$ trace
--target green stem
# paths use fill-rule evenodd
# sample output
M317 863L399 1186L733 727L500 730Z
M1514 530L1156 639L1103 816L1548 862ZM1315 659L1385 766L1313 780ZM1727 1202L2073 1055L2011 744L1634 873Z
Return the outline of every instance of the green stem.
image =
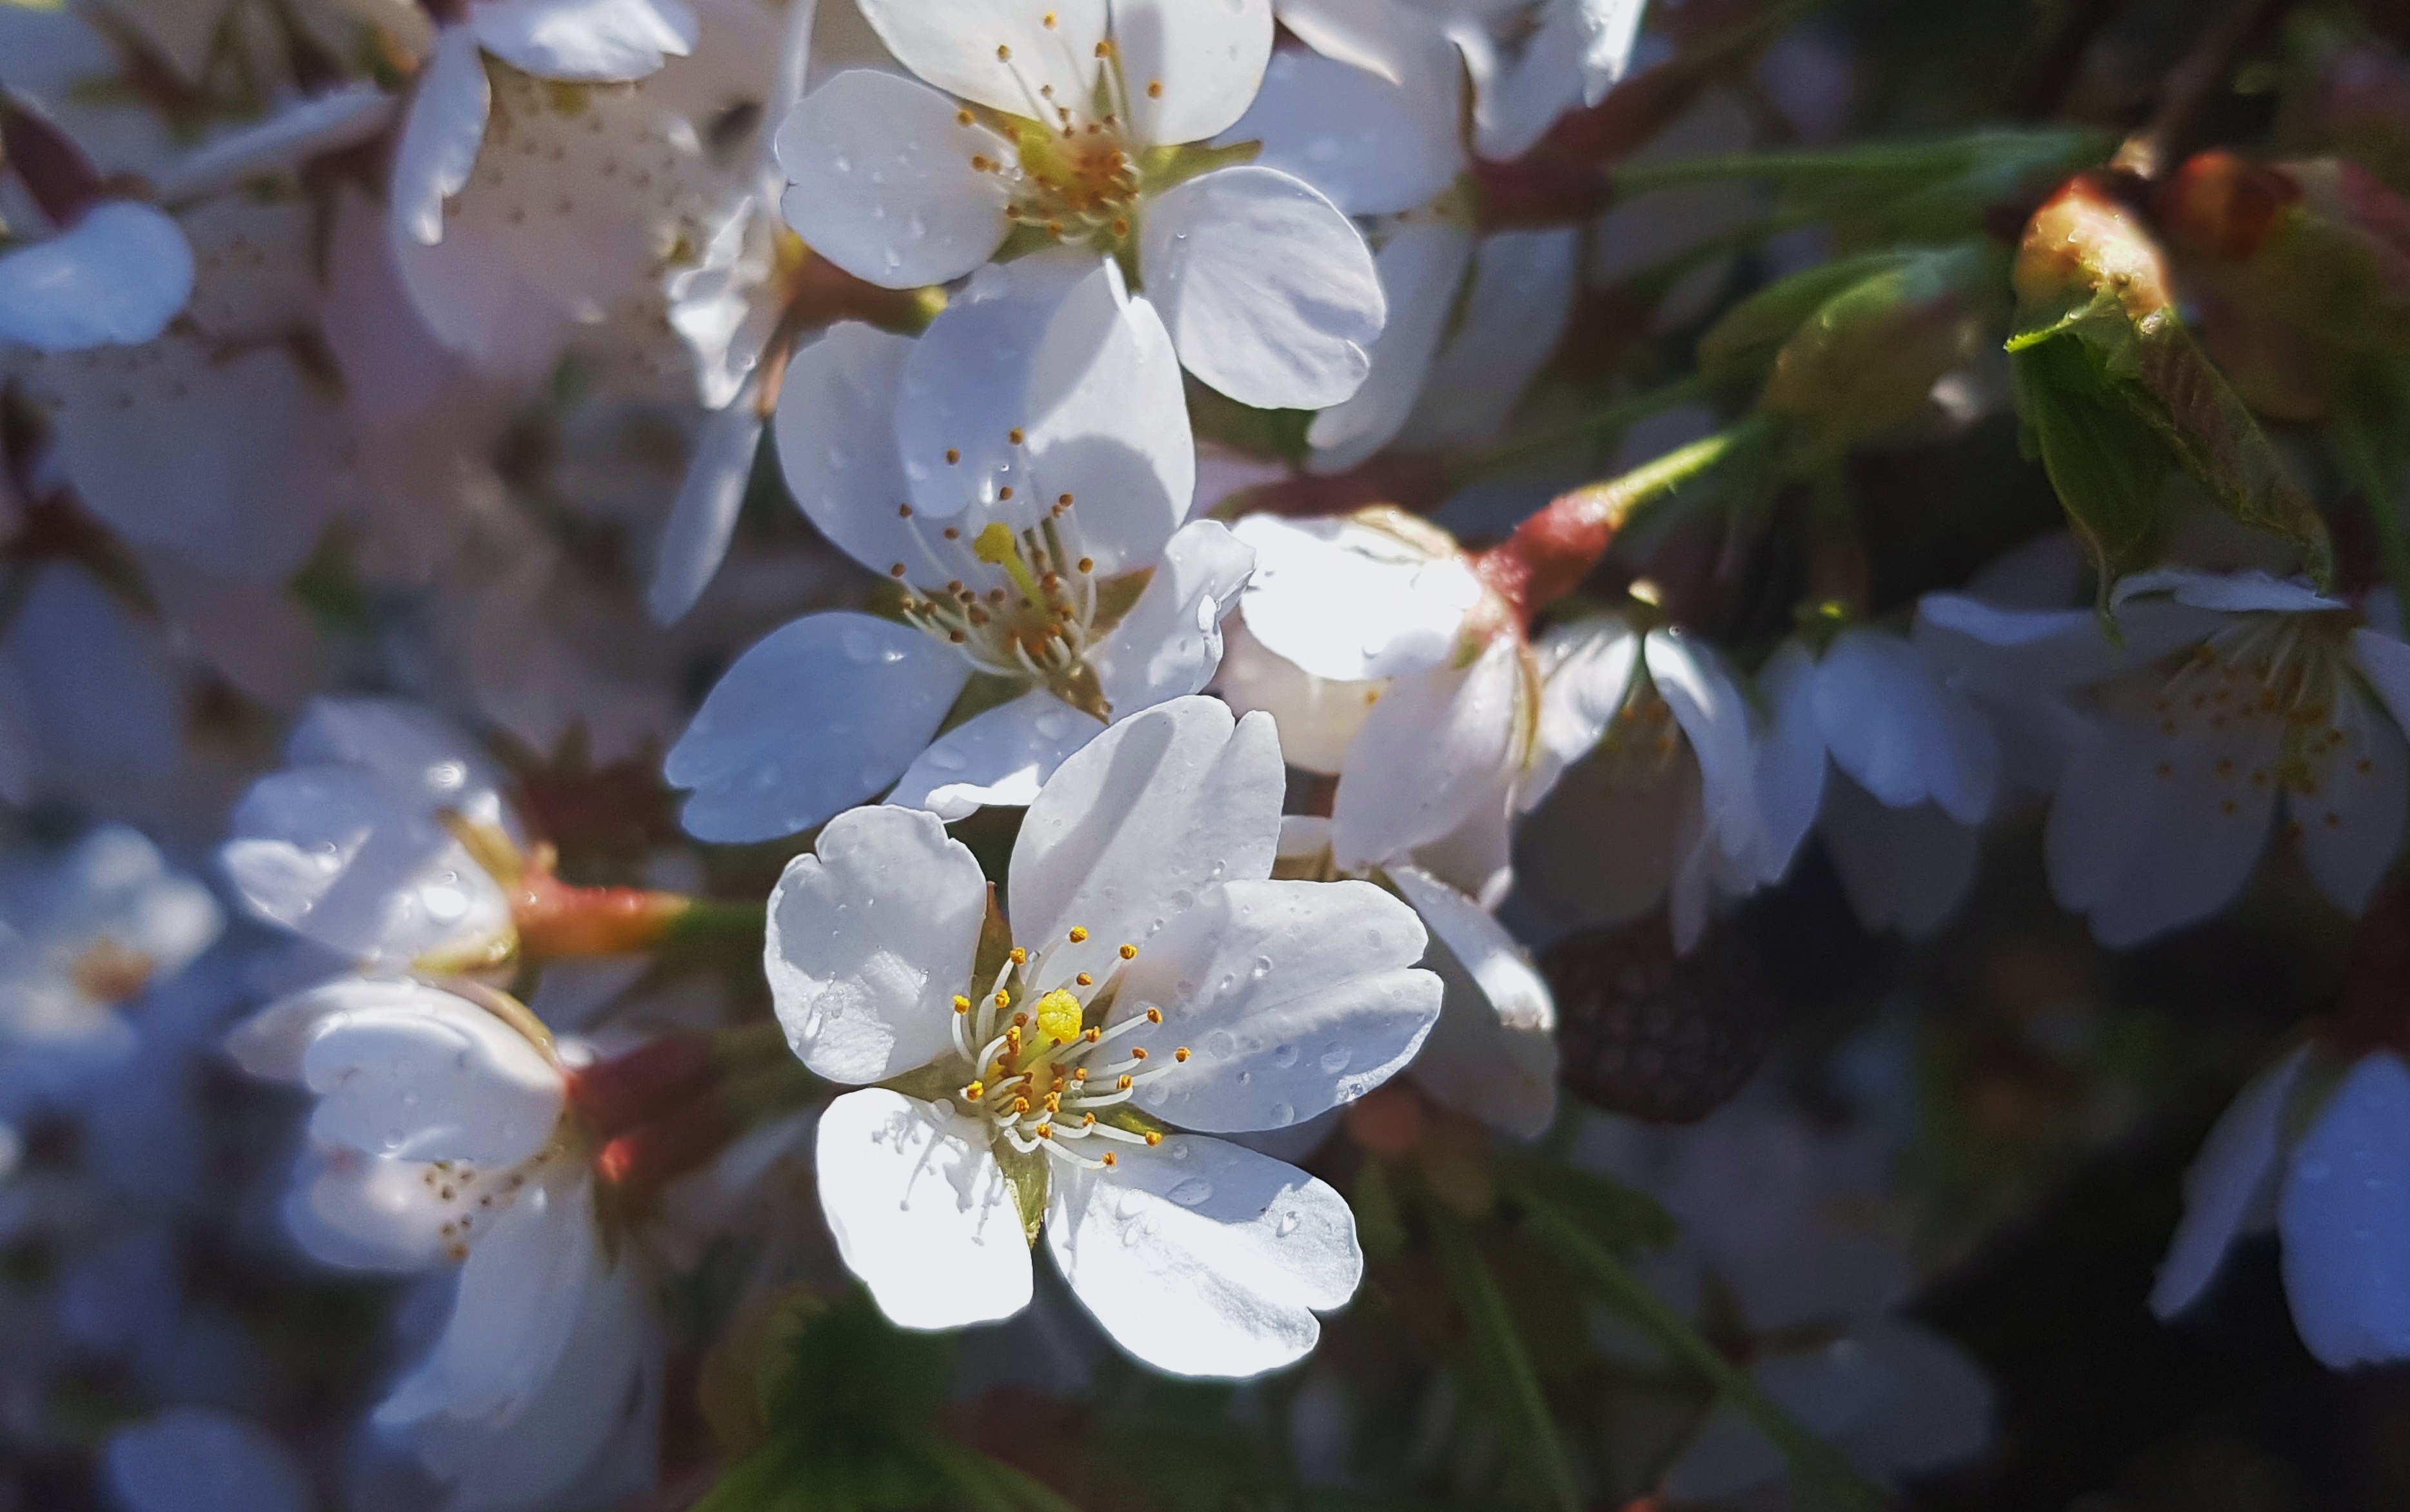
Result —
M825 1084L798 1061L786 1056L726 1082L719 1094L720 1106L740 1128L749 1128L806 1107L826 1091Z
M1567 1512L1581 1512L1583 1502L1557 1434L1553 1416L1503 1294L1460 1219L1438 1203L1426 1205L1436 1250L1452 1292L1465 1314L1477 1347L1488 1354L1518 1419L1533 1476L1556 1505Z
M1651 1291L1608 1249L1510 1171L1515 1195L1533 1230L1587 1278L1604 1299L1652 1335L1668 1354L1709 1384L1782 1450L1797 1475L1816 1485L1836 1506L1878 1510L1890 1505L1887 1496L1865 1481L1830 1445L1814 1434Z
M1635 421L1710 392L1711 386L1702 375L1693 374L1648 392L1613 402L1579 419L1523 436L1512 438L1460 458L1448 469L1452 487L1564 444L1618 430Z
M665 951L704 952L748 944L758 946L765 928L766 900L760 902L694 898L669 922L662 942Z

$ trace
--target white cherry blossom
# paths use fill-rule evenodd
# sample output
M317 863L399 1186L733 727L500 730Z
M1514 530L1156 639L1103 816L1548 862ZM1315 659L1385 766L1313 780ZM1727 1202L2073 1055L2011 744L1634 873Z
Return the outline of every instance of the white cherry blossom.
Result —
M205 886L175 871L146 836L123 825L98 827L60 854L12 850L0 865L0 1044L35 1045L123 1039L125 1029L113 1011L157 981L172 978L219 937L224 912Z
M2086 915L2102 943L2127 946L2213 914L2231 900L2255 870L2272 829L2295 843L2316 885L2341 909L2357 914L2398 850L2410 792L2410 749L2402 732L2410 703L2410 647L2336 600L2257 572L2220 574L2165 568L2122 579L2112 603L2124 645L2112 645L2086 610L2006 610L1956 595L1928 595L1920 617L1964 684L2036 707L2072 706L2079 721L2052 807L2045 844L2052 886L2062 905Z
M1574 622L1548 635L1538 649L1545 678L1535 798L1515 861L1528 891L1518 891L1517 905L1559 930L1630 920L1668 902L1677 949L1691 949L1707 926L1712 898L1743 896L1783 874L1792 855L1769 828L1760 787L1760 735L1747 696L1711 646L1674 627L1644 627L1619 615Z
M51 352L77 351L109 345L134 345L154 340L184 306L194 284L193 252L173 220L155 207L119 199L96 205L56 236L0 254L0 340Z
M1190 372L1242 403L1316 409L1343 400L1362 383L1386 307L1363 239L1329 199L1292 174L1212 153L1170 151L1215 137L1242 116L1263 76L1274 32L1270 0L1084 0L1073 5L1037 0L866 0L862 12L913 79L867 69L843 72L807 94L778 130L778 155L790 180L784 213L807 242L854 275L893 288L960 279L1019 240L1126 251Z
M1851 626L1834 636L1819 655L1799 639L1785 643L1763 669L1758 682L1771 719L1761 749L1761 789L1773 855L1792 856L1811 826L1821 835L1853 907L1869 928L1896 927L1912 936L1929 931L1953 911L1974 880L1982 824L1990 816L2001 780L1999 746L1983 714L1932 657L1908 638L1867 626Z
M221 860L243 902L257 916L371 967L462 969L508 957L515 937L505 889L463 839L479 829L519 844L517 821L501 796L501 778L463 734L426 708L394 699L347 698L319 700L296 727L286 749L287 767L258 779L236 811Z
M910 1328L946 1328L1012 1316L1032 1295L1030 1248L1040 1236L1070 1289L1114 1340L1142 1361L1179 1374L1249 1376L1300 1359L1319 1336L1315 1316L1352 1295L1362 1267L1347 1206L1325 1183L1215 1135L1289 1127L1363 1095L1411 1060L1439 1013L1440 981L1414 967L1426 938L1411 909L1369 883L1270 880L1281 827L1282 764L1271 720L1188 696L1124 720L1063 764L1033 803L1013 850L1007 914L1012 947L982 944L991 905L979 863L929 815L892 807L855 809L826 825L813 852L791 863L773 896L766 961L778 1012L797 1054L820 1077L856 1085L823 1114L818 1138L821 1199L841 1254L892 1319Z
M236 1030L228 1049L252 1075L301 1083L318 1098L310 1126L312 1144L284 1208L288 1228L306 1252L333 1266L405 1273L457 1265L458 1277L447 1323L425 1357L398 1380L370 1420L404 1442L458 1510L548 1505L576 1488L606 1501L650 1486L649 1456L631 1475L627 1445L649 1443L656 1429L661 1356L644 1259L603 1231L588 1139L571 1113L561 1057L531 1014L494 994L473 1000L422 981L347 978L270 1006ZM592 1485L597 1466L613 1467L617 1485Z
M2243 1089L2213 1128L2185 1180L2185 1210L2151 1295L2151 1306L2163 1319L2181 1314L2208 1292L2231 1244L2242 1236L2273 1228L2281 1238L2283 1280L2296 1328L2310 1352L2333 1370L2410 1359L2410 1186L2403 1155L2410 1140L2410 1068L2397 1050L2379 1048L2347 1060L2306 1045L2285 1055Z
M1066 253L989 270L916 341L847 322L795 356L786 376L777 420L779 458L804 513L847 554L906 586L902 622L848 611L810 615L771 634L731 666L666 761L671 782L696 790L684 816L690 834L712 840L756 840L806 829L893 786L893 798L956 820L985 804L1026 804L1061 762L1114 720L1203 687L1221 658L1220 621L1247 577L1252 557L1218 522L1183 522L1195 488L1195 456L1176 362L1154 308L1125 291L1116 267ZM983 710L940 730L975 676Z

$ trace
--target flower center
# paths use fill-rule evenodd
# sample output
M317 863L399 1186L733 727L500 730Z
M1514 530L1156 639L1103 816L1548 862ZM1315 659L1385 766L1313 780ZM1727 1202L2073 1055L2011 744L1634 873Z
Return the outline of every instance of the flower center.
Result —
M456 1261L467 1259L473 1243L504 1213L512 1209L529 1185L541 1183L549 1168L565 1159L570 1153L567 1141L558 1139L517 1166L500 1171L482 1170L466 1162L438 1161L426 1166L421 1180L433 1198L443 1219L439 1229L447 1255Z
M156 967L150 955L123 945L113 937L103 936L92 942L72 963L68 973L77 992L91 1002L115 1005L133 997L145 988Z
M2177 665L2150 701L2158 732L2164 737L2210 742L2223 749L2212 771L2222 781L2313 796L2319 792L2330 761L2348 739L2343 726L2362 715L2345 672L2341 636L2350 627L2345 615L2249 615L2199 646ZM2156 770L2160 780L2174 780L2175 763L2162 760ZM2223 812L2236 812L2238 799L2222 799ZM2328 812L2323 821L2339 825L2340 816Z
M1162 1010L1148 1003L1109 1028L1098 1022L1121 978L1118 971L1102 986L1086 971L1078 974L1069 987L1057 987L1026 1000L1022 983L1036 979L1044 956L1014 946L983 997L955 996L952 1039L969 1077L953 1094L964 1113L987 1120L993 1137L1024 1155L1040 1151L1071 1164L1093 1169L1118 1165L1114 1143L1154 1147L1165 1139L1161 1130L1143 1127L1124 1109L1140 1083L1162 1076L1192 1057L1184 1045L1158 1062L1143 1047L1113 1048L1119 1039L1140 1025L1163 1023ZM1124 963L1136 958L1139 947L1125 943L1117 952ZM1089 938L1086 929L1074 927L1066 938L1075 945Z
M1008 219L1060 242L1123 241L1131 234L1135 207L1144 185L1143 145L1131 128L1130 92L1118 52L1110 40L1096 44L1096 80L1091 99L1061 99L1053 84L1036 84L1015 63L1009 47L998 46L995 55L1011 70L1029 104L1027 116L1006 116L993 124L967 106L958 111L958 124L977 136L969 161L976 171L999 175L1010 187L1004 213ZM1161 97L1163 84L1151 80L1145 87L1152 97ZM1083 72L1075 52L1071 73Z
M891 576L918 584L939 583L907 595L900 609L908 623L959 648L975 668L995 676L1048 686L1082 707L1097 701L1083 659L1101 629L1094 559L1083 553L1071 494L1061 494L1037 523L1019 530L994 520L966 538L959 524L929 529L907 504L899 506L899 516L914 522L913 535L924 560L918 571L904 561L891 565ZM1014 489L1009 485L997 489L999 501L1009 502Z

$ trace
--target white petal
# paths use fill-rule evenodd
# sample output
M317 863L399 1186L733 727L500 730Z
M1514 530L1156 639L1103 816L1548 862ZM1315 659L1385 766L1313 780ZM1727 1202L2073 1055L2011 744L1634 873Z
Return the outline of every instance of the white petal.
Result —
M463 1266L450 1320L428 1356L376 1407L371 1419L382 1426L399 1427L445 1417L509 1423L543 1393L573 1334L590 1288L603 1264L589 1181L529 1184L489 1218L481 1217L469 1259Z
M1379 74L1314 51L1286 48L1273 54L1255 101L1227 135L1229 142L1260 141L1256 163L1287 172L1315 186L1350 216L1391 214L1417 209L1447 188L1464 166L1452 94L1416 94Z
M1981 832L1959 823L1931 803L1893 808L1844 777L1829 782L1819 829L1853 909L1868 930L1895 928L1912 938L1930 933L1956 909L1974 881L1981 851Z
M350 1006L328 1020L311 1042L302 1061L305 1083L321 1098L310 1126L314 1138L394 1159L462 1161L488 1168L513 1166L530 1157L550 1139L565 1100L563 1074L517 1031L485 1010L434 988L397 983L394 1000L373 1006Z
M1080 279L1099 272L1097 262L1067 251L982 269L912 344L898 394L894 429L913 507L935 520L958 520L965 538L975 538L987 516L1000 517L1016 527L1034 522L1053 501L1033 475L1025 431L1032 424L1034 355ZM1001 502L1017 494L1020 504Z
M343 1268L405 1273L434 1268L448 1258L443 1227L457 1215L457 1209L439 1199L440 1186L427 1179L432 1168L425 1163L383 1159L342 1146L312 1146L298 1162L283 1209L287 1228L305 1253L324 1263Z
M910 627L856 613L834 612L797 619L751 647L723 675L663 764L672 784L695 790L682 816L690 835L721 843L767 839L806 830L892 784L926 745L969 676L965 661Z
M1076 1296L1117 1344L1146 1364L1178 1375L1241 1377L1280 1368L1310 1353L1320 1333L1314 1311L1336 1308L1351 1298L1363 1272L1351 1213L1334 1189L1291 1166L1221 1140L1175 1134L1154 1151L1131 1151L1112 1170L1057 1171L1050 1198L1045 1237L1057 1266Z
M1979 824L1989 813L1998 775L1999 754L1988 727L1964 697L1946 687L1908 640L1864 627L1851 627L1835 639L1817 669L1815 700L1825 743L1834 762L1880 801L1896 809L1933 801L1963 825Z
M1461 65L1453 48L1445 41L1428 7L1398 6L1387 0L1278 0L1277 13L1282 24L1319 53L1366 70L1396 83L1416 97L1449 96L1451 105Z
M1130 1031L1125 1040L1167 1064L1176 1047L1190 1047L1192 1056L1140 1086L1138 1105L1182 1127L1220 1133L1282 1128L1357 1099L1395 1074L1417 1051L1439 1015L1441 985L1436 976L1412 968L1426 950L1427 934L1412 909L1368 882L1351 881L1240 881L1214 888L1195 907L1176 914L1122 976L1112 1017L1119 1021L1159 1007L1164 1022Z
M0 254L0 342L56 352L146 342L156 337L187 303L195 282L195 259L183 233L170 217L149 206L123 200L98 204L62 235Z
M2265 845L2275 804L2272 783L2251 783L2247 775L2273 765L2277 734L2264 720L2234 720L2226 732L2188 731L2163 737L2149 712L2110 717L2070 757L2045 830L2045 857L2054 892L2065 907L2088 914L2095 937L2110 946L2126 946L2214 913L2242 889Z
M686 474L663 529L647 593L647 607L657 624L674 624L694 605L724 560L758 454L763 425L748 388L706 419L690 459Z
M1441 668L1396 679L1373 706L1343 767L1332 816L1336 861L1343 870L1403 858L1414 850L1448 835L1476 812L1502 801L1519 774L1522 731L1528 726L1519 637L1500 632L1469 666Z
M253 913L365 964L404 968L419 960L481 954L490 942L507 938L512 928L508 901L499 885L414 793L359 767L307 766L273 773L255 783L234 815L231 837L220 852L225 871Z
M1098 72L1095 47L1107 36L1107 0L860 0L861 12L896 60L938 88L1004 112L1028 117L1047 114L1041 92L1051 86L1055 96L1070 102L1087 102Z
M2410 1069L2390 1051L2377 1051L2357 1062L2289 1156L2278 1203L2284 1278L2297 1330L2312 1354L2332 1369L2410 1358Z
M2304 583L2282 581L2263 572L2211 573L2184 568L2160 568L2122 578L2112 592L2112 609L2122 612L2129 601L2141 595L2163 593L2177 603L2223 614L2257 612L2301 613L2340 611L2348 605L2317 593Z
M1564 768L1590 754L1624 705L1641 658L1642 636L1621 618L1610 617L1585 620L1554 632L1538 651L1545 671L1534 774L1522 792L1525 807L1536 806Z
M217 1408L179 1406L141 1423L121 1428L109 1435L104 1453L109 1486L122 1512L311 1512L314 1503L308 1477L289 1451L265 1430Z
M2148 1299L2153 1311L2164 1320L2193 1305L2214 1281L2232 1243L2243 1234L2270 1225L2276 1190L2277 1165L2287 1107L2311 1050L2303 1045L2255 1077L2222 1113L2184 1178L2185 1209Z
M1995 1392L1981 1365L1948 1336L1911 1321L1888 1317L1863 1325L1848 1341L1885 1379L1891 1389L1860 1422L1841 1437L1841 1447L1859 1461L1912 1476L1953 1463L1980 1451L1991 1438Z
M1796 640L1785 642L1759 673L1758 685L1771 719L1758 754L1758 790L1765 822L1768 865L1785 872L1825 801L1828 763L1822 724L1817 713L1817 667L1812 654Z
M885 800L889 804L924 809L950 823L988 806L1027 807L1064 761L1104 729L1106 725L1040 688L981 713L939 735L909 766Z
M500 792L507 778L486 759L469 734L429 708L401 698L353 695L313 699L287 739L284 757L292 767L338 764L366 768L396 791L431 808L453 808L478 821L503 828L517 838L516 821L503 805Z
M1139 237L1146 289L1159 308L1184 366L1202 381L1242 403L1270 408L1324 408L1349 397L1371 371L1367 350L1381 331L1387 312L1370 251L1353 224L1309 184L1274 169L1242 165L1209 172L1166 191L1150 203Z
M1256 553L1256 573L1241 603L1248 631L1261 645L1315 676L1348 683L1397 676L1437 666L1453 653L1467 613L1481 600L1482 586L1458 556L1434 557L1428 547L1357 519L1291 520L1253 514L1238 520L1233 532Z
M785 372L776 417L776 441L783 474L801 510L821 533L858 562L882 573L900 561L921 575L927 571L917 533L899 516L897 506L911 497L895 440L899 386L906 362L916 347L913 341L847 321L795 354Z
M1152 146L1206 140L1226 129L1247 110L1264 76L1274 38L1271 0L1223 0L1219 5L1201 5L1193 0L1114 0L1111 9L1113 41L1123 61L1137 137Z
M1392 866L1387 874L1430 931L1432 948L1425 962L1445 987L1440 1019L1411 1069L1414 1079L1441 1100L1518 1138L1537 1138L1555 1120L1558 1063L1555 1006L1549 988L1509 934L1475 900L1416 866Z
M882 287L904 288L955 280L985 262L1010 228L1002 212L1011 192L1005 174L972 167L974 154L995 159L1004 149L998 138L980 126L961 124L953 100L911 80L874 70L850 70L835 77L799 102L777 133L777 155L791 183L780 199L781 212L809 244L845 270Z
M820 1119L817 1156L821 1207L842 1258L892 1321L903 1327L932 1330L1009 1317L1030 1302L1033 1274L1029 1249L1011 1190L987 1143L989 1131L980 1121L885 1089L849 1092L833 1102Z
M623 81L640 79L660 69L669 57L690 54L699 35L695 14L680 0L481 0L470 7L470 24L482 47L513 66L542 78L577 81Z
M433 246L444 238L443 203L466 186L481 148L491 106L491 87L482 54L471 28L457 25L440 33L432 57L414 92L390 176L395 224L419 245Z
M1188 514L1196 490L1196 454L1178 357L1154 305L1126 294L1117 264L1102 261L1069 291L1047 325L1028 370L1027 458L1037 504L1042 508L1067 495L1075 500L1076 554L1093 558L1102 575L1148 566Z
M1011 854L1009 909L1017 938L1046 952L1033 987L1048 991L1086 968L1101 980L1121 965L1115 952L1122 943L1143 945L1187 894L1192 899L1214 881L1254 880L1269 876L1277 845L1285 780L1271 720L1258 714L1235 722L1227 706L1210 698L1185 696L1121 720L1065 763L1028 810ZM1090 931L1085 943L1070 943L1067 933L1076 925Z
M1406 223L1390 232L1374 257L1390 317L1368 351L1371 371L1352 396L1317 414L1308 432L1314 471L1334 472L1351 468L1387 445L1403 429L1421 395L1431 363L1456 307L1456 295L1471 261L1474 240L1471 227L1452 220Z
M399 99L363 80L292 104L262 121L218 135L175 165L161 191L164 198L181 201L231 189L249 179L298 167L309 159L356 146L381 134L396 112Z
M1652 631L1646 639L1645 659L1653 682L1675 716L1698 760L1708 837L1722 855L1735 861L1763 858L1763 820L1757 802L1754 758L1748 704L1711 648L1674 629ZM1761 880L1775 878L1761 872Z
M764 962L778 1016L796 1055L820 1077L856 1084L878 1081L931 1062L952 1041L953 995L965 992L986 911L988 888L978 861L927 812L879 805L844 812L822 828L813 853L798 856L786 868L770 898Z
M1212 689L1241 714L1262 710L1276 720L1285 762L1305 770L1334 778L1343 766L1346 750L1386 685L1381 681L1340 682L1311 676L1294 662L1267 649L1249 631L1242 614L1224 624L1225 647Z
M1182 527L1164 546L1162 560L1133 607L1088 656L1112 712L1119 718L1173 697L1203 691L1221 662L1224 647L1223 622L1249 581L1255 560L1253 551L1216 520L1199 519Z
M2286 809L2300 828L2299 849L2309 872L2330 901L2349 914L2359 914L2399 850L2410 798L2410 751L2389 716L2374 708L2352 689L2339 686L2331 725L2344 737L2313 768L2315 786L2313 792L2287 791Z
M2351 632L2352 655L2398 728L2410 729L2410 644L2364 627Z
M1531 382L1556 349L1571 318L1579 275L1581 236L1575 226L1492 232L1479 240L1474 276L1449 336L1432 363L1422 400L1408 420L1408 429L1420 448L1439 450L1489 442L1503 429Z

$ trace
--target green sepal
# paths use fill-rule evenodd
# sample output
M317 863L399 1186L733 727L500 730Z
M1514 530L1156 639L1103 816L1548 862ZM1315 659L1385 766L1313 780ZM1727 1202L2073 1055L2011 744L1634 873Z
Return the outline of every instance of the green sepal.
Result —
M1153 147L1142 152L1138 165L1146 194L1153 195L1221 167L1253 163L1260 152L1261 142L1249 140L1218 147L1198 143Z
M1039 1236L1047 1204L1051 1176L1048 1158L1040 1149L1024 1153L1007 1142L999 1141L991 1145L1014 1199L1026 1242L1034 1248Z

